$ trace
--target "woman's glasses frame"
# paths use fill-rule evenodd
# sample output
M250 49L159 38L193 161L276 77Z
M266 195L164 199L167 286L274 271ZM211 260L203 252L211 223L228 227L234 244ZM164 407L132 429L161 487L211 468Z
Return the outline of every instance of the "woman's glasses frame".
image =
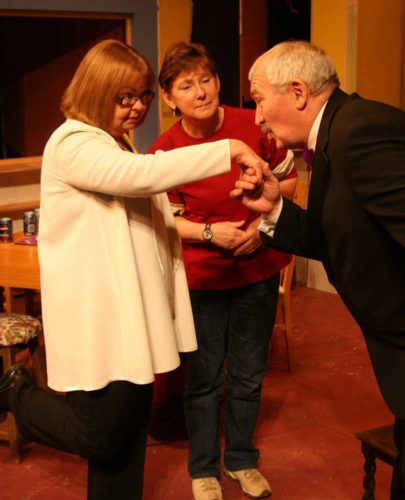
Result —
M120 106L128 108L133 106L140 100L143 105L147 105L152 101L155 96L155 92L151 89L147 89L138 96L134 95L130 93L127 93L117 96L116 101Z

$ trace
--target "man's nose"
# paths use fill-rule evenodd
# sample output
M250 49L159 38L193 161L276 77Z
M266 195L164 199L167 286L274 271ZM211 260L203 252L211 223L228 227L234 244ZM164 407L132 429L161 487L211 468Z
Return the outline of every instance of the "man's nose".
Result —
M256 107L255 114L255 124L259 126L262 126L265 122L264 118L263 117L258 108L259 107Z

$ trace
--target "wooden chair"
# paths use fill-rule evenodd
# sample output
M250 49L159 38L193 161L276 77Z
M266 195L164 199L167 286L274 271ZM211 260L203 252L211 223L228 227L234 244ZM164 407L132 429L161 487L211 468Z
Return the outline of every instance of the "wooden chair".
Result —
M292 371L293 367L292 342L291 343L293 325L291 307L291 288L295 267L295 256L292 256L290 263L280 272L280 282L278 299L276 317L276 321L273 328L273 336L281 332L284 334L285 350L286 353L288 370Z
M287 359L287 365L290 372L293 368L292 340L292 332L293 326L291 306L291 290L295 268L295 256L293 255L290 263L280 272L280 281L279 292L275 324L273 330L273 334L284 333L285 350ZM308 183L305 181L298 181L296 185L293 201L302 207L306 205L308 187Z
M364 467L365 476L363 480L364 491L363 500L374 500L375 478L376 466L375 462L377 458L390 465L393 466L398 454L394 441L393 434L393 425L387 425L376 428L369 429L355 434L357 438L361 441L361 448L364 458Z
M42 331L42 325L39 319L33 317L28 315L4 313L0 315L0 356L2 364L2 373L5 373L14 364L18 361L17 356L24 350L28 350L31 356L33 372L39 386L46 388L46 371L42 348L39 343L39 337ZM22 441L17 428L15 420L10 411L7 414L6 430L0 430L0 438L8 441L10 446L11 458L14 463L20 463L22 459L21 447Z
M19 289L8 287L2 287L0 290L0 312L27 314L37 317L41 315L41 298L39 290L25 289Z

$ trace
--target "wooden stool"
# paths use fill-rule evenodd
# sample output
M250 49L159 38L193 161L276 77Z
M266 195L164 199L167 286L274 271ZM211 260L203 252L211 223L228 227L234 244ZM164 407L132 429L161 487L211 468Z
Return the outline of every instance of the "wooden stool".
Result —
M22 350L28 349L31 355L33 371L38 385L45 388L46 386L46 371L44 358L38 340L42 327L41 321L29 315L15 314L0 314L0 355L2 363L2 373L7 372L10 367L17 362L16 357ZM22 459L21 448L21 438L13 416L10 411L7 415L7 430L0 430L0 439L5 439L10 443L11 458L14 463L20 463Z
M365 476L363 482L365 492L363 496L363 500L374 500L375 479L374 479L376 468L375 460L378 458L393 467L398 453L394 442L393 433L394 425L387 425L356 433L356 437L361 441L361 448L365 460L364 465Z

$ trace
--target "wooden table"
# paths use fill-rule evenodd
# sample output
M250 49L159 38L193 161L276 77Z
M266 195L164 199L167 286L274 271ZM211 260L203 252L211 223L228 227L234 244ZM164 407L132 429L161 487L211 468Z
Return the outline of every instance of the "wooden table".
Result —
M5 288L5 312L12 312L13 308L13 295L12 290L16 288L19 289L40 290L40 277L37 247L32 245L24 245L13 243L0 243L0 286ZM14 238L15 242L24 237L23 233L15 233Z

